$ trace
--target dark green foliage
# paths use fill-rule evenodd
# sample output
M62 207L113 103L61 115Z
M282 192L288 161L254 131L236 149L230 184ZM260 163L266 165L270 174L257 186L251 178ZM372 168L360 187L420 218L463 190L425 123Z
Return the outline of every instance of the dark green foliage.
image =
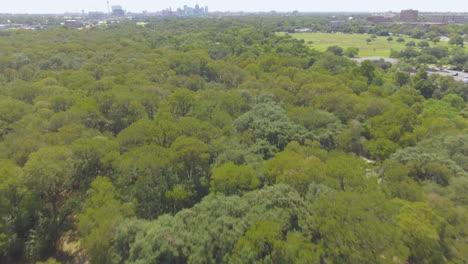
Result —
M460 157L466 154L466 143L467 137L464 135L455 135L451 136L437 136L422 141L414 147L410 147L399 151L392 156L401 162L408 164L412 170L412 175L417 179L427 179L431 178L443 184L447 183L447 176L466 177L466 160Z
M118 237L116 245L125 245L126 251L119 251L123 248L114 248L113 253L120 262L124 261L129 263L146 262L197 263L225 263L236 243L250 227L262 220L270 220L284 225L285 229L292 229L293 221L300 212L303 201L293 188L283 185L278 185L266 189L247 194L243 197L233 196L214 195L207 198L191 209L184 210L173 216L163 216L154 222L148 223L144 229L138 230L141 221L124 223L117 231ZM137 230L137 235L133 241L127 239L129 233L121 234L133 230Z
M327 52L330 52L337 56L343 56L343 48L342 48L338 46L331 46L327 48Z
M459 46L463 47L464 45L464 41L463 37L456 33L454 33L449 36L450 40L449 42L450 44Z
M420 41L422 42L418 42L417 46L422 48L426 48L429 47L429 43L426 41Z
M402 86L406 84L410 81L410 75L404 72L400 72L400 71L395 73L395 81L397 85Z
M374 74L375 68L371 61L367 60L365 60L365 61L361 63L360 69L359 69L361 74L367 78L368 82L368 84L372 83L372 82L375 77L375 72Z
M279 105L273 102L262 102L254 106L252 110L241 116L236 120L234 121L233 125L238 131L251 134L253 140L258 142L259 141L264 140L273 146L281 150L286 146L288 142L295 141L304 142L306 131L302 126L292 123L287 116L283 108Z
M359 48L351 47L347 48L344 52L344 55L348 57L352 58L356 57L359 53Z

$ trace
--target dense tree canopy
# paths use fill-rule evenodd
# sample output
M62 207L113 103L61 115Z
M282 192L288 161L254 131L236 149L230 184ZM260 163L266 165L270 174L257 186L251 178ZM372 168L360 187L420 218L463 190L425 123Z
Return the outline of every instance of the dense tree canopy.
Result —
M290 31L303 26L325 31L329 29L326 18L319 16L270 16L234 18L157 18L144 27L125 22L79 30L58 27L37 31L0 31L0 263L7 263L130 263L466 263L468 259L468 86L449 77L428 74L424 64L445 61L457 66L467 64L468 56L458 41L447 49L427 43L428 47L410 47L394 54L402 59L401 64L391 65L382 61L356 62L348 58L358 54L355 48L331 46L326 53L310 49L304 42L274 31ZM404 25L378 25L370 29L358 24L346 24L343 31L386 35L390 32L419 38L434 37L430 32L468 34L466 26L414 28Z

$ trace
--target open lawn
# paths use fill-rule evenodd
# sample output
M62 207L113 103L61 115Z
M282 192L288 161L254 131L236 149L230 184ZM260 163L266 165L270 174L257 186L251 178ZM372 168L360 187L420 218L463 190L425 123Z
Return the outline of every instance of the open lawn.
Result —
M369 57L373 56L390 57L391 49L397 50L401 50L405 48L406 42L413 41L417 43L425 40L414 39L404 36L405 42L400 43L395 40L399 37L393 36L393 41L387 41L387 37L376 37L370 44L365 41L372 36L368 34L346 34L324 33L294 33L290 35L298 39L304 39L306 43L312 41L309 46L320 51L325 51L330 46L336 45L345 49L349 47L354 47L359 48L360 51L358 55L360 57ZM446 42L440 42L436 44L429 42L430 46L451 46Z

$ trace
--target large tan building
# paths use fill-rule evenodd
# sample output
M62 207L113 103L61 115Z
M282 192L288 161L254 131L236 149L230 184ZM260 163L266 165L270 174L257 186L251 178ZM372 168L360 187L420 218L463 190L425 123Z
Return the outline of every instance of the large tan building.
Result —
M400 21L403 22L417 22L418 20L418 14L419 14L418 10L414 10L410 9L408 10L402 10L400 14Z

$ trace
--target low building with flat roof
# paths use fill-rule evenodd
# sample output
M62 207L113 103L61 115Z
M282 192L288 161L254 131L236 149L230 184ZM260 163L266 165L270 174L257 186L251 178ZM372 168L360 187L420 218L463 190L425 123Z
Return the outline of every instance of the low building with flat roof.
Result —
M375 15L371 16L368 16L366 20L370 22L378 24L379 23L390 23L394 22L394 16L380 15Z
M447 13L443 14L434 14L427 16L427 22L435 24L468 24L468 14L462 14Z

